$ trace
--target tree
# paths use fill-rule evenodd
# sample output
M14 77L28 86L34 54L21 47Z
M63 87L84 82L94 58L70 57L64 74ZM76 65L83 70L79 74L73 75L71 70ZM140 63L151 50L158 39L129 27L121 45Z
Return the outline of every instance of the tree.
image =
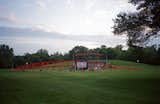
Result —
M41 58L40 59L40 61L44 61L48 60L49 56L48 51L45 49L40 49L34 54L38 56L37 57Z
M60 60L64 59L64 58L63 54L59 52L56 52L50 56L50 59L53 60Z
M138 59L141 63L142 62L143 56L143 48L139 47L129 47L125 54L125 59L127 60L136 62Z
M138 46L142 47L149 42L149 39L153 36L158 36L158 34L157 34L160 30L160 1L158 0L129 0L129 2L137 6L137 10L139 11L132 13L119 13L114 21L114 25L113 27L114 31L112 32L116 35L119 35L126 34L128 38L128 45L134 47L134 46Z
M25 64L27 62L28 63L32 63L32 54L28 53L25 53L24 58Z
M156 31L159 31L160 27L160 0L129 0L129 2L135 5L137 5L137 11L138 9L140 14L141 12L144 16L145 15L146 18L144 18L148 20L145 22L149 22L146 24L151 28Z
M24 65L26 62L24 56L14 56L14 60L13 58L14 62L14 67L16 67L20 65Z
M13 63L13 55L14 57L13 49L8 46L8 45L3 44L1 45L0 46L0 68L11 68Z
M88 52L88 48L83 46L76 46L71 50L69 52L70 57L74 58L73 57L73 55L75 55L77 53L87 53Z
M152 64L158 64L159 63L160 65L158 57L158 51L153 47L146 47L148 48L144 48L143 51L144 52L143 55L143 63Z
M119 13L114 21L114 24L113 29L114 29L113 33L116 35L121 35L126 34L128 38L127 44L132 47L135 46L143 46L143 44L146 40L149 37L143 32L146 31L146 27L144 26L143 25L143 24L145 20L143 16L144 15L142 15L135 13Z
M122 51L123 45L118 45L114 48L117 50Z
M43 55L48 56L48 51L45 49L39 49L36 53L40 55Z

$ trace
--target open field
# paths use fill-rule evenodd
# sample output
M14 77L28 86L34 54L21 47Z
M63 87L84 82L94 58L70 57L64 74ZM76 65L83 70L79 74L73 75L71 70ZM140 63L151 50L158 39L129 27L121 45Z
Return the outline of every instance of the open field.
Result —
M66 70L68 68L61 68L59 72L59 68L50 68L50 70L35 71L17 72L12 72L4 70L0 70L0 104L160 104L160 66L154 66L137 63L122 61L112 60L114 61L110 61L111 64L116 65L128 66L137 68L141 68L144 70L127 70L123 69L119 70L114 70L110 69L96 72L80 71L75 72Z

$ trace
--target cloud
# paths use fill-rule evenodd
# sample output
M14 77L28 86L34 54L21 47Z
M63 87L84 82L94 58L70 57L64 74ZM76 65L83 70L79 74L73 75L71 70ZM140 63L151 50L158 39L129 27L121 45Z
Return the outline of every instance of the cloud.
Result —
M36 3L37 7L42 10L46 10L47 8L47 4L48 0L37 0Z
M92 8L92 6L93 8L96 3L96 0L86 0L85 6L85 10L89 12Z
M3 44L7 44L14 49L14 53L17 55L22 55L27 52L32 53L36 52L39 49L43 48L48 50L50 54L51 54L58 51L63 53L67 52L73 48L73 47L77 45L81 45L85 46L89 48L94 48L100 46L97 43L91 42L76 41L72 40L62 39L43 38L41 37L37 38L29 37L28 38L24 37L3 37L1 38L0 39L0 43Z
M15 24L19 23L19 21L15 15L14 13L11 13L7 16L0 16L0 22L11 23L15 23Z
M73 0L66 0L66 6L70 8L73 8L74 7Z
M35 30L33 29L42 30L46 32L55 32L56 30L55 31L56 27L55 25L43 24L38 24L32 29Z
M28 38L29 37L36 38L40 37L44 38L48 37L46 38L54 38L52 39L59 38L65 38L65 35L62 34L57 32L47 32L41 29L33 28L25 28L11 27L0 27L0 37L24 37Z
M95 48L102 45L106 45L112 47L116 46L118 44L125 44L125 37L121 37L102 35L93 35L95 36L87 35L66 35L56 32L47 32L43 30L30 28L22 28L4 27L0 27L0 43L7 44L8 44L15 49L15 53L18 54L22 54L26 52L34 52L39 49L42 48L46 48L51 53L55 52L56 51L66 52L73 48L74 46L79 45L83 45L89 48Z

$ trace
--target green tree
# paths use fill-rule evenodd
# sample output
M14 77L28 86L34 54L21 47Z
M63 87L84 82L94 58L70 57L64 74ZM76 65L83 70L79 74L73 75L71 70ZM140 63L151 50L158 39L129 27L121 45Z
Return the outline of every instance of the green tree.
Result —
M40 49L33 55L35 55L40 58L40 61L45 61L49 59L49 55L47 50L45 49Z
M53 60L60 60L64 59L64 58L63 54L59 52L56 52L50 56L50 59Z
M8 45L3 44L1 45L0 46L0 68L11 68L13 64L13 55L14 57L13 49L8 46Z
M157 51L154 47L146 47L148 48L144 48L143 51L144 52L143 55L143 63L152 64L160 64L159 59L158 55L159 57L158 53L158 49Z
M129 2L137 6L137 10L140 10L138 11L139 15L140 13L145 17L144 20L145 18L144 25L145 23L148 27L152 28L152 31L154 31L158 32L160 27L160 0L129 0Z
M142 46L148 42L149 42L149 39L154 36L158 36L157 32L159 32L160 28L160 1L158 0L129 0L129 2L137 6L137 10L139 11L132 13L119 13L116 18L115 20L114 18L114 24L113 29L114 29L113 33L116 35L126 34L128 38L128 45L133 47L134 46Z
M141 63L143 59L143 48L139 47L129 47L127 51L126 52L125 59L127 60L136 62L138 59Z
M71 50L70 49L69 54L72 59L73 59L74 55L77 53L86 53L90 50L86 47L82 46L76 46Z
M20 65L24 65L26 62L24 56L14 56L14 67L16 67Z

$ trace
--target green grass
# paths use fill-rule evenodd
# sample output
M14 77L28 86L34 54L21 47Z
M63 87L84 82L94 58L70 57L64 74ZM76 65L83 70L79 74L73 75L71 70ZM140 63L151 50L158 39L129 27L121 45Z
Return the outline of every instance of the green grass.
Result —
M58 71L57 69L52 71L38 71L18 72L0 71L0 104L160 104L160 66L152 66L143 64L139 64L130 62L121 61L115 60L117 61L111 61L112 64L123 65L127 65L131 66L144 68L144 70L113 70L109 69L104 71L94 72L90 72L86 71L84 72L80 72Z
M116 65L125 66L137 68L148 69L160 69L160 66L156 65L151 65L139 63L137 63L129 61L115 60L110 60L109 63L113 64L111 65Z

